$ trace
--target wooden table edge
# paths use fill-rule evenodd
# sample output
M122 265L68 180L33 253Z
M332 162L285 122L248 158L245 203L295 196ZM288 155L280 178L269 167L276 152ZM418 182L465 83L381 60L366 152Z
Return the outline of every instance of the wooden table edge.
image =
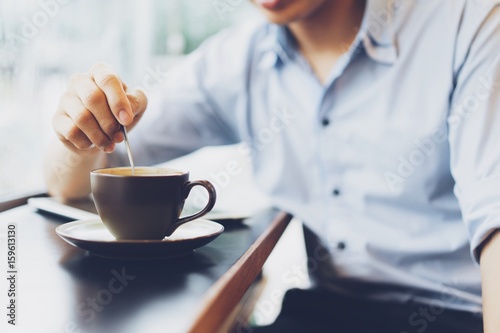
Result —
M195 333L218 332L224 323L226 318L241 299L247 290L258 275L271 252L285 230L292 218L290 214L283 212L279 212L272 222L235 264L225 273L221 277L208 291L201 303L202 307L188 333Z

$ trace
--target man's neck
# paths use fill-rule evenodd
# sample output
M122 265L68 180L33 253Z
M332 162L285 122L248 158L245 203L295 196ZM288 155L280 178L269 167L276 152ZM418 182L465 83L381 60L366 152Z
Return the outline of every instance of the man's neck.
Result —
M330 0L308 17L298 21L289 24L288 26L296 40L300 50L306 53L313 52L327 52L335 53L342 49L344 45L350 45L353 41L361 24L363 16L366 0Z
M360 26L362 22L366 0L343 0L333 1L327 1L314 13L308 17L298 21L289 24L288 26L298 45L298 49L309 63L319 81L324 84L328 78L329 74L336 62L342 54L346 52L355 39Z

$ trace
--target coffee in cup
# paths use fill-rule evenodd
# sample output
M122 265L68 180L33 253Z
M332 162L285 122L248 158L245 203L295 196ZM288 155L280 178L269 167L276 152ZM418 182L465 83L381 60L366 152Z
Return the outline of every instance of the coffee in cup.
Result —
M189 181L189 173L169 168L153 167L136 167L133 174L131 167L119 167L93 170L91 174L91 187L94 200L98 213L104 224L113 236L117 239L159 240L171 235L178 227L185 223L201 217L212 209L216 200L216 192L214 187L208 180L201 180ZM198 185L204 187L208 192L209 197L207 205L198 213L184 217L180 217L185 201L193 187Z

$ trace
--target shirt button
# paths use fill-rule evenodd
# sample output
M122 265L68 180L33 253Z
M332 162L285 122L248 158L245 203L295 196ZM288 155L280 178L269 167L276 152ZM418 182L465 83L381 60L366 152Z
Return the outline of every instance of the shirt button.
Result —
M343 242L341 241L337 243L337 249L342 250L344 250L346 248L346 244Z
M329 119L327 118L323 118L321 122L321 124L325 127L329 125L330 123Z
M340 194L340 190L338 189L334 189L332 193L334 196L339 196Z

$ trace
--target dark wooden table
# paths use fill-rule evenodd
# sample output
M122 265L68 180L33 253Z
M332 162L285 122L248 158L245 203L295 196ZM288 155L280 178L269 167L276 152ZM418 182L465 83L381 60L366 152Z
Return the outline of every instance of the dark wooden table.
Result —
M260 272L262 266L291 219L290 215L274 211L264 212L240 223L225 223L226 230L215 241L185 256L172 259L144 261L114 260L95 257L62 241L55 232L55 227L67 221L54 216L40 214L28 206L22 205L0 213L0 265L3 269L1 281L1 332L107 332L111 333L186 332L218 332ZM7 236L8 226L14 224L16 231L16 327L7 324L7 292L8 286L7 247Z

